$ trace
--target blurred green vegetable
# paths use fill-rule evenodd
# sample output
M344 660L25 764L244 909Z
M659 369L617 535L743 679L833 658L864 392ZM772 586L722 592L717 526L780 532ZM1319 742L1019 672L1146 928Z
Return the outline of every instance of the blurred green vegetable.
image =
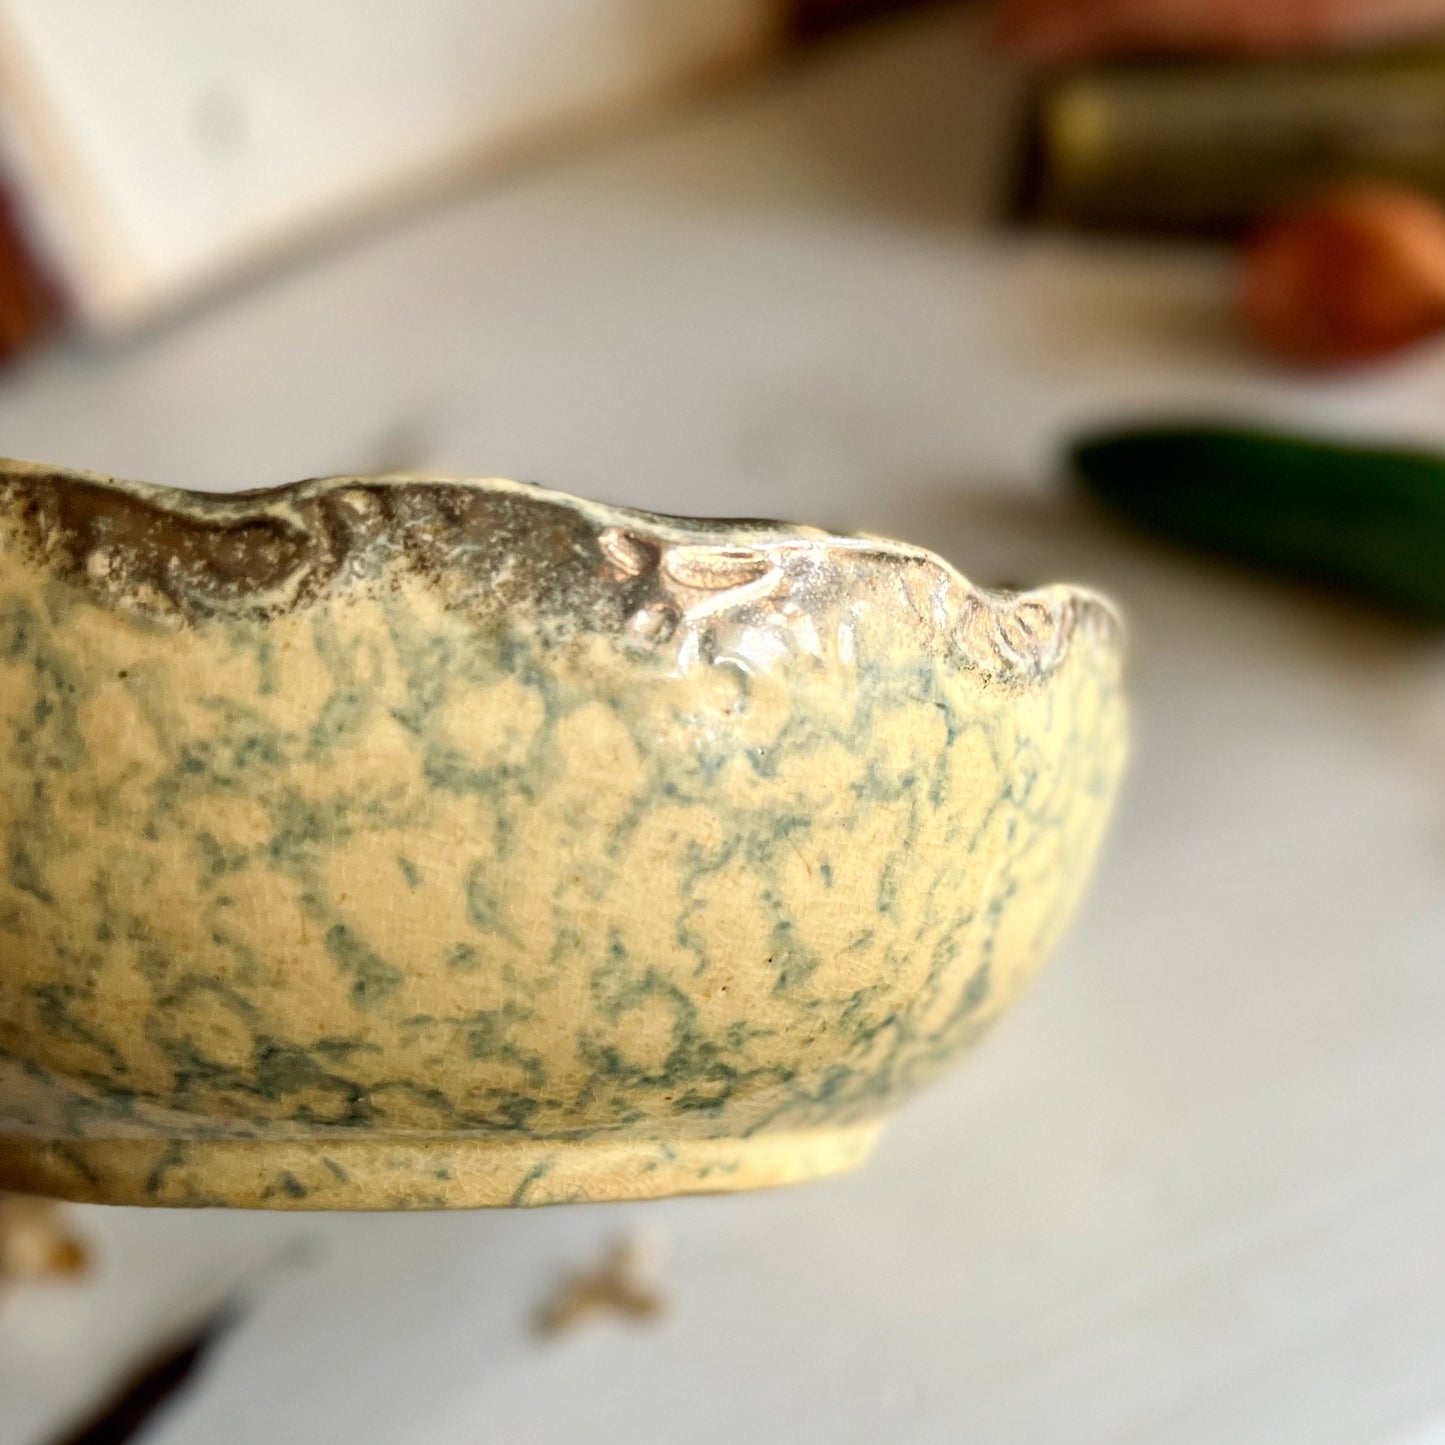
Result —
M1325 583L1418 618L1445 624L1445 459L1412 451L1356 447L1267 431L1196 425L1180 425L1116 431L1088 436L1070 447L1070 461L1076 477L1092 493L1148 529L1206 551L1260 565L1278 573Z

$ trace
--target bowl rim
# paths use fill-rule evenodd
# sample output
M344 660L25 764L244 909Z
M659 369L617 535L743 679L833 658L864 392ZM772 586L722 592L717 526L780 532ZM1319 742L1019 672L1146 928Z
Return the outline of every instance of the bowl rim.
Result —
M120 492L159 514L185 518L212 526L241 525L266 516L296 522L296 504L337 493L375 489L444 488L526 497L585 517L601 538L609 533L638 531L665 548L687 548L722 557L823 549L836 558L900 561L923 567L937 579L929 594L952 594L952 614L945 615L941 601L927 604L915 599L915 609L943 635L951 634L966 661L989 670L1049 674L1064 662L1078 633L1087 635L1096 654L1120 664L1126 640L1123 618L1110 597L1087 585L1058 581L1023 588L989 587L974 582L945 556L921 545L866 532L844 533L809 524L762 518L683 516L592 499L536 483L500 477L405 471L314 476L272 486L235 490L211 490L162 484L38 461L0 457L0 496L8 484L45 482L61 487L87 487Z

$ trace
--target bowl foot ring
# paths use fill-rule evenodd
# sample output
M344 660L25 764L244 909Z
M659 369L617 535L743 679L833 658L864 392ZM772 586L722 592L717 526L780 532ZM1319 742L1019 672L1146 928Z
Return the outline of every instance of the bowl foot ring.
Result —
M444 1137L302 1140L47 1140L0 1139L0 1190L48 1195L81 1202L147 1206L265 1208L296 1210L391 1210L526 1206L750 1190L803 1182L850 1170L865 1161L881 1125L871 1122L835 1128L760 1132L748 1138L688 1138L669 1141L609 1138L500 1140Z

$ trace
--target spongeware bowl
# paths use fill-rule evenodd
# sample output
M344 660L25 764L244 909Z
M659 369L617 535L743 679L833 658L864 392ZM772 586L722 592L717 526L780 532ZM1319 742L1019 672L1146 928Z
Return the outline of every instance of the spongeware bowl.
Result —
M1114 792L1123 753L1118 624L1099 597L1060 585L1013 594L982 590L918 547L771 523L696 521L644 514L506 481L339 477L243 495L206 495L11 462L0 474L0 1187L105 1203L301 1208L421 1208L627 1198L764 1186L825 1175L863 1160L887 1111L960 1055L1007 1007L1053 945L1081 890Z

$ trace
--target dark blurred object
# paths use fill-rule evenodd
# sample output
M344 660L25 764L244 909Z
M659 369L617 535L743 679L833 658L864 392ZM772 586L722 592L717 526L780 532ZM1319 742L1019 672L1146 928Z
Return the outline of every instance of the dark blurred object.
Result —
M812 38L862 20L907 9L916 9L939 0L791 0L792 27L795 34L803 38Z
M1240 318L1254 338L1271 353L1291 363L1316 368L1347 366L1385 358L1420 342L1445 328L1445 212L1429 198L1397 187L1363 184L1340 188L1272 219L1251 240L1244 255L1239 296Z
M237 1322L237 1311L229 1306L207 1321L197 1331L151 1360L87 1421L67 1433L56 1445L121 1445L137 1438L169 1401L189 1383L215 1345Z
M1224 234L1345 180L1383 180L1445 198L1445 49L1401 54L1239 63L1119 64L1072 72L1045 83L1033 107L1019 204L1024 214L1057 223L1112 230Z
M1275 573L1319 582L1415 618L1445 625L1445 459L1409 451L1361 448L1270 432L1188 424L1096 434L1073 445L1068 458L1075 477L1091 493L1148 530L1211 553L1259 565Z
M1445 30L1445 0L1003 0L994 33L1000 44L1036 60L1053 63L1078 61L1119 54L1204 54L1235 55L1295 52L1408 41Z

